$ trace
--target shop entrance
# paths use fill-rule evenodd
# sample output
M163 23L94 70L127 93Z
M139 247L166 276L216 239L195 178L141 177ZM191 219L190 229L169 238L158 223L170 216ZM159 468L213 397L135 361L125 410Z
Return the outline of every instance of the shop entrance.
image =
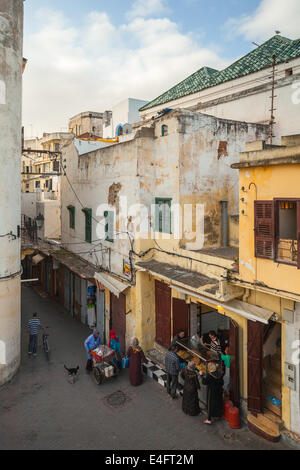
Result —
M215 331L220 341L222 352L224 353L226 346L230 346L228 353L230 357L230 384L229 386L231 399L236 406L239 406L240 400L239 369L239 329L238 324L229 317L220 314L215 310L203 304L198 306L198 328L197 326L198 336L202 338L203 343L209 343L210 339L208 335L210 331Z
M281 324L271 321L267 325L257 322L248 321L248 410L255 413L263 413L266 409L281 417L282 413L282 385L281 350Z
M281 324L271 321L265 326L264 331L263 358L263 385L264 407L281 417L282 413L282 381L281 358Z

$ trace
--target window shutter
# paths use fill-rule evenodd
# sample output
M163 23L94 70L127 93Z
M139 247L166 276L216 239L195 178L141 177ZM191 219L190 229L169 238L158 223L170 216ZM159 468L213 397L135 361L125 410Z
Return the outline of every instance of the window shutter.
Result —
M163 232L168 234L171 233L171 201L166 201L163 206Z
M114 241L114 235L115 231L114 222L114 211L107 211L104 213L105 219L105 226L106 240L112 242Z
M255 225L255 257L260 258L271 259L275 259L275 238L274 215L274 205L273 201L255 201L254 209Z

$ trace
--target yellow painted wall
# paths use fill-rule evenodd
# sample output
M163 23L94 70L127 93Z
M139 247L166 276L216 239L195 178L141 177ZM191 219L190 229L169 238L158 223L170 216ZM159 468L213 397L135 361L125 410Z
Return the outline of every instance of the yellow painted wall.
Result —
M240 224L239 230L240 248L240 277L245 281L253 283L255 279L265 283L270 287L296 293L300 295L300 270L295 266L291 266L277 263L272 260L267 260L254 257L254 200L272 200L275 198L300 198L300 190L299 185L300 169L300 165L280 165L276 166L271 166L241 169L240 170L240 198L244 198L245 202L240 202ZM250 183L256 183L257 191L253 185L249 188ZM247 192L241 190L244 185ZM241 212L242 210L246 211L244 215Z

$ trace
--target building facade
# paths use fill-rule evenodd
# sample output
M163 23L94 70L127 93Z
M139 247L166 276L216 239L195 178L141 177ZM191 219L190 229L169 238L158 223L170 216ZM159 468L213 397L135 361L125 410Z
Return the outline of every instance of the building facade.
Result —
M20 362L20 325L21 321L20 300L21 273L20 258L20 247L21 203L20 196L21 186L19 176L21 169L21 145L22 137L21 128L22 74L23 56L22 52L23 38L23 0L14 0L10 2L1 2L0 9L1 32L0 39L0 116L1 128L0 151L0 173L6 177L1 177L0 186L0 291L0 386L11 379L18 369Z
M300 135L282 137L282 146L270 147L263 142L248 145L247 152L241 154L239 163L232 166L239 169L240 203L240 237L239 274L232 276L232 282L236 285L244 287L248 302L253 305L267 308L273 315L267 321L247 322L244 333L247 338L247 355L244 366L248 371L247 376L248 409L259 416L250 418L251 425L259 432L263 430L261 415L269 415L270 411L281 419L286 429L300 435L299 408L299 275L300 264L299 251L300 210L298 178L300 169L299 165Z
M299 130L299 121L298 110L299 96L300 64L300 40L292 40L277 35L267 41L247 54L225 69L221 71L205 67L196 72L140 109L143 120L148 120L166 108L182 108L194 110L221 118L260 123L272 124L273 143L280 145L282 135L296 134ZM274 99L272 104L272 94Z

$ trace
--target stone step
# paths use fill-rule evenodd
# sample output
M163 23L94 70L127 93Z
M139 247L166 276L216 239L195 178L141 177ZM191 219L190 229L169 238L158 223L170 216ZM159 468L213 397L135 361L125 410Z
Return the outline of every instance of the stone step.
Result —
M281 389L282 383L282 378L281 373L276 370L272 369L269 369L265 371L267 375L266 376L264 380L268 383L270 382L270 383L278 385Z
M255 417L253 414L249 413L247 418L249 430L261 437L271 442L278 442L280 439L280 430L279 425L272 420L267 417L263 414L258 414Z
M268 379L264 379L263 390L264 388L264 394L266 398L272 395L281 400L282 398L282 390L281 386L267 378Z

